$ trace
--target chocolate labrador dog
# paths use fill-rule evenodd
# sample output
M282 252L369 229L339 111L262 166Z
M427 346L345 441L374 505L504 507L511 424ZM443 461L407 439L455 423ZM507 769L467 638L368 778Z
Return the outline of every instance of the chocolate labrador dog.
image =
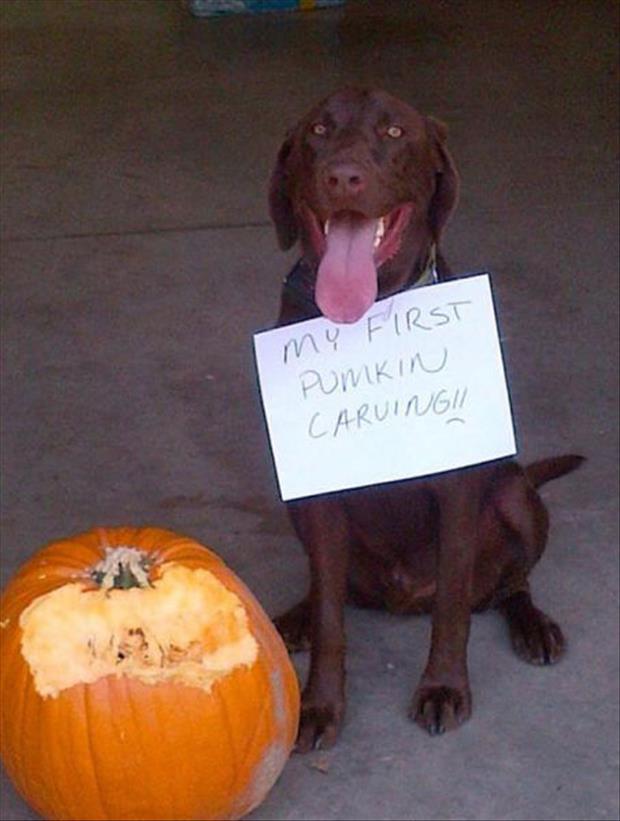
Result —
M559 659L566 645L560 627L532 603L527 578L545 548L549 517L536 488L576 468L583 458L571 455L544 460L523 468L510 459L424 478L302 499L288 504L291 520L309 558L311 578L309 595L275 622L291 651L311 648L310 674L304 690L297 748L301 752L335 742L345 710L345 638L343 613L345 602L400 613L432 613L432 638L429 658L410 707L410 716L433 735L458 726L471 715L466 652L472 611L495 606L505 615L514 651L533 664L551 664ZM284 283L278 325L285 325L322 314L337 323L358 321L377 298L451 276L438 247L442 232L458 200L459 178L446 144L446 126L382 91L346 88L316 105L290 133L281 147L271 181L270 208L281 246L286 250L299 240L304 254Z

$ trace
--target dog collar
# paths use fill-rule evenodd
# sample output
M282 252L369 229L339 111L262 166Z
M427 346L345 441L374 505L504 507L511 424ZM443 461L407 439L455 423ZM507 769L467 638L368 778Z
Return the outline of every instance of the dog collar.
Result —
M430 247L428 256L424 267L421 274L413 283L406 286L404 290L408 290L429 285L436 284L439 282L439 277L436 266L437 262L437 249L435 244L433 243Z
M284 293L293 303L306 311L318 316L320 312L316 305L314 297L315 272L302 256L297 262L287 276L283 279ZM435 284L439 281L436 265L437 255L437 246L433 243L430 247L429 252L421 273L404 287L403 291Z

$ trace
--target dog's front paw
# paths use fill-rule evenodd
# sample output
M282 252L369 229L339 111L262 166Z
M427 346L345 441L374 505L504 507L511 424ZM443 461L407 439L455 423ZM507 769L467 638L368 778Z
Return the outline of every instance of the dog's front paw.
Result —
M327 749L333 746L338 738L344 715L344 702L319 704L315 703L307 703L302 700L299 730L294 752L307 753L314 749Z
M456 729L471 716L471 694L468 686L458 687L439 685L420 685L414 696L409 714L410 718L432 735L439 735L448 730Z

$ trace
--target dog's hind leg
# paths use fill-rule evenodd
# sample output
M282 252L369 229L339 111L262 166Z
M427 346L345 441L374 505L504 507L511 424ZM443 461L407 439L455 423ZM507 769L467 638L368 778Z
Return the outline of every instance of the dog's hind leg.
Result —
M538 665L546 665L556 663L564 653L566 646L565 638L559 625L542 611L534 606L527 583L523 589L509 596L497 606L504 616L508 626L512 645L514 650L521 658L530 663Z
M532 664L543 665L555 663L563 655L566 645L565 639L559 625L534 605L531 596L527 576L545 550L549 525L549 517L541 498L527 475L515 472L501 487L495 497L494 502L501 519L510 532L510 540L515 554L514 563L503 578L502 593L498 596L497 607L506 619L513 648L520 657Z
M307 596L294 606L274 619L274 624L281 636L289 652L294 653L309 650L311 642L311 612L310 597Z

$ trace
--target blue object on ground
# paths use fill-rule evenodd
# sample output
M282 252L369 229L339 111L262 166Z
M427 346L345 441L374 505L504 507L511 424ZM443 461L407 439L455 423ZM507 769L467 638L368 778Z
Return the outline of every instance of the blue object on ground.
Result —
M242 13L255 13L271 11L298 10L306 10L343 5L346 0L188 0L188 8L193 15L199 17L215 16L227 14Z

